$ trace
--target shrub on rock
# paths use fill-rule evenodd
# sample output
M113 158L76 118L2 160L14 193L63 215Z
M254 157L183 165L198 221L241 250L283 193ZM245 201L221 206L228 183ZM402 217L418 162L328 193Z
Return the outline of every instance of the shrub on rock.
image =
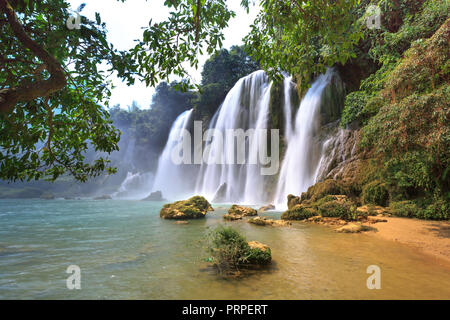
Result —
M208 235L208 251L210 255L209 261L213 262L220 272L226 272L239 269L241 267L249 267L259 265L265 265L271 262L271 252L269 247L261 243L254 241L248 243L244 236L234 229L230 227L219 226Z
M317 211L313 208L309 207L299 204L290 209L286 211L281 215L281 219L286 220L304 220L317 215Z

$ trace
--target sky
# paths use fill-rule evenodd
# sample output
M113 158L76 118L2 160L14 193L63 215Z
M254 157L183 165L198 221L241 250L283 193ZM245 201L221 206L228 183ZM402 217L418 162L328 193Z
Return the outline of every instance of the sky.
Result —
M102 20L106 25L108 32L107 39L119 50L126 50L132 48L135 44L135 40L140 39L143 31L142 27L147 26L150 19L156 22L165 20L169 13L169 9L163 5L164 0L128 0L123 3L116 0L69 0L72 10L76 10L80 4L85 3L86 5L81 14L95 21L95 12L99 12ZM228 28L224 30L225 39L223 43L224 48L229 48L233 45L238 45L242 44L242 39L250 30L250 26L256 17L257 13L257 7L251 7L249 14L240 6L241 0L227 0L228 7L236 12L236 17L230 20ZM138 81L132 86L128 86L119 79L113 78L114 87L110 101L111 106L120 104L122 108L126 108L135 100L144 110L150 106L154 88L145 86L145 83ZM199 58L199 68L195 70L191 68L188 69L191 76L195 81L200 82L201 78L200 74L204 63L208 57L206 55Z

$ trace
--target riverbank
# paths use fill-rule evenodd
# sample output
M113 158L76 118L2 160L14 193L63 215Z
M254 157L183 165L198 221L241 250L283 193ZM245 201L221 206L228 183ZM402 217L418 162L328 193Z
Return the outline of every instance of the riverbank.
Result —
M424 253L433 257L437 263L443 264L450 267L450 221L434 221L395 217L385 217L387 222L375 224L376 230L367 232L368 235L405 244L423 252Z

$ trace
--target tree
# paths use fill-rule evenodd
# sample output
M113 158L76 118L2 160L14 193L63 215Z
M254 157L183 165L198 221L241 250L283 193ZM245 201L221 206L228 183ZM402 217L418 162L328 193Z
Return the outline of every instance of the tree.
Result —
M259 62L272 78L281 78L281 71L294 75L300 75L301 86L307 86L313 75L324 72L326 68L339 63L344 64L353 54L352 49L359 41L361 37L359 18L357 9L361 0L313 0L309 1L291 0L261 0L262 9L251 27L251 32L246 36L245 41L250 54Z
M91 163L86 162L85 155L88 148L109 153L118 149L119 133L111 124L104 106L108 106L111 84L108 80L108 73L115 72L130 85L139 77L151 86L174 75L184 78L188 75L184 67L186 63L193 67L198 67L198 56L204 53L212 54L223 45L223 30L235 13L227 7L226 0L166 0L165 5L171 9L168 20L158 23L150 22L138 44L129 51L118 52L106 40L106 29L97 12L95 22L82 17L81 29L68 30L65 23L69 16L69 6L66 0L0 0L0 178L8 180L45 179L53 180L68 172L81 182L106 170L113 172L114 168L108 168L108 160L102 157ZM262 9L247 38L247 50L273 78L279 77L281 70L304 76L304 86L312 75L337 62L344 63L351 55L351 48L359 39L354 9L359 0L335 0L331 6L328 0L303 1L279 0L262 0ZM227 90L231 82L213 82L210 93ZM176 86L185 90L192 86L191 81L180 81ZM242 0L242 5L249 10L249 0ZM100 65L109 66L105 71ZM237 64L237 71L243 65Z
M108 160L101 157L90 163L85 163L85 154L88 148L109 153L116 150L120 135L108 119L108 113L102 106L107 104L111 86L107 79L107 71L99 69L99 65L103 63L109 66L109 73L116 69L121 77L131 82L132 64L128 53L116 51L106 40L106 29L97 13L95 22L82 17L81 29L68 30L65 22L69 18L68 3L62 0L46 1L16 1L0 0L0 7L0 90L0 178L7 180L27 180L44 178L50 180L54 180L67 171L80 181L85 181L88 177L95 176L106 170L113 172L113 168L107 168Z

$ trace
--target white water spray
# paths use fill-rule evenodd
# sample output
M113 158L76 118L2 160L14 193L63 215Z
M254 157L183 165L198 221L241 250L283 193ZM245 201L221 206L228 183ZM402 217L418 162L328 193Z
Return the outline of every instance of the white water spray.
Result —
M245 164L227 164L226 156L230 154L236 154L235 145L229 136L225 135L223 142L212 139L209 145L211 151L209 155L208 164L202 164L197 182L196 192L211 200L223 184L223 201L230 201L250 204L263 203L265 199L264 191L264 177L260 172L261 164L249 164L248 156L257 154L261 145L257 143L249 144L252 150L247 150ZM223 132L229 129L267 129L271 83L264 71L256 71L248 76L240 79L227 95L223 103L212 120L210 127ZM247 141L257 139L256 135L246 137ZM212 164L216 158L220 164ZM216 150L221 147L224 150Z
M325 75L320 75L314 82L302 100L299 109L296 114L295 125L291 134L287 134L287 147L280 173L276 192L274 202L278 208L286 208L288 194L299 195L316 182L317 170L321 157L322 145L317 137L317 134L320 127L320 108L322 92L326 86L330 83L332 76L332 71L329 69Z
M153 186L152 191L161 191L164 197L168 199L177 199L189 194L189 179L187 179L183 165L174 164L172 160L172 151L182 138L183 130L188 125L190 117L194 109L190 109L179 115L173 124L169 134L168 140L163 151L158 160L158 165Z

